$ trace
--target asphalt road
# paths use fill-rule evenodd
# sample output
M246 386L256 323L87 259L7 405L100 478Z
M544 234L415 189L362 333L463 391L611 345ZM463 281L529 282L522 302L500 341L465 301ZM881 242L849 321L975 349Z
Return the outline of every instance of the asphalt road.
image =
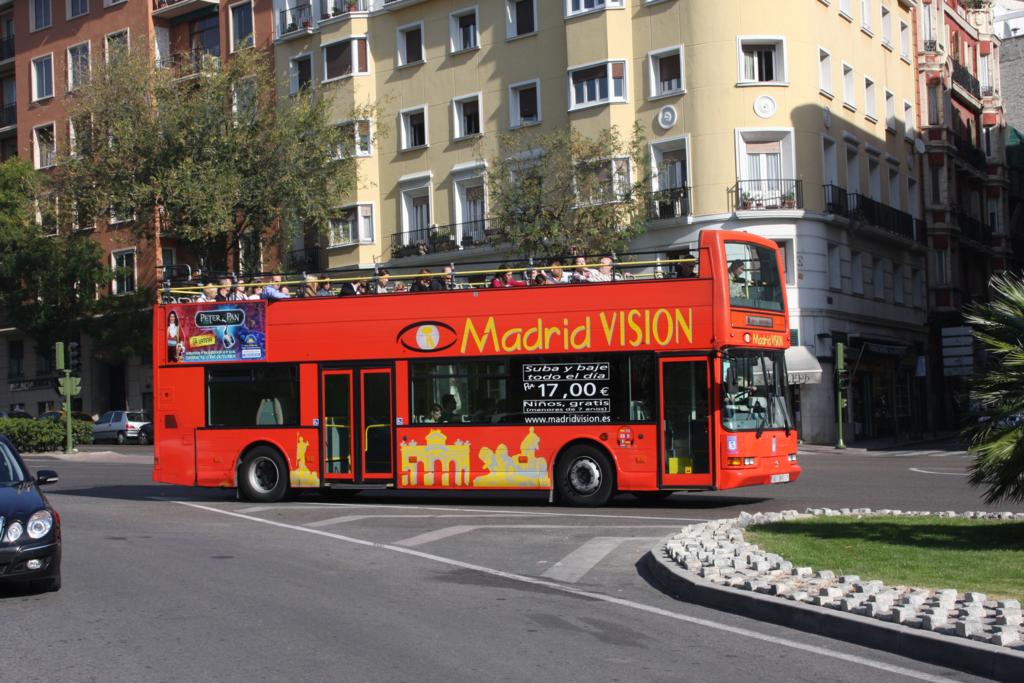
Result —
M549 507L544 496L384 492L326 499L311 495L273 506L236 501L233 491L182 488L151 483L147 448L132 447L128 456L102 456L96 446L73 461L32 458L29 466L58 469L62 478L49 495L61 514L65 537L64 588L57 594L32 595L0 588L0 631L9 656L0 667L0 680L80 681L263 680L441 681L546 679L575 681L722 680L852 681L877 680L975 680L967 675L896 656L683 603L660 593L648 583L639 561L651 545L689 520L731 516L744 511L830 506L942 509L986 509L962 476L967 459L957 452L802 455L806 476L792 485L707 494L678 494L658 504L642 504L625 494L601 510Z

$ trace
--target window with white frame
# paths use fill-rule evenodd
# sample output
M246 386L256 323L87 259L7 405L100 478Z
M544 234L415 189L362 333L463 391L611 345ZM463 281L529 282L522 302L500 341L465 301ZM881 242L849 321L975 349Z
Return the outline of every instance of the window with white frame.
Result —
M230 6L231 34L231 45L233 51L253 46L254 42L253 10L251 0Z
M408 187L402 190L402 231L404 244L414 244L427 241L431 218L431 196L429 183L412 187Z
M67 47L67 85L69 92L77 88L88 83L90 72L90 44L87 42Z
M328 242L329 247L345 246L360 243L374 243L373 207L367 203L343 208L337 214L329 219Z
M134 292L136 288L136 250L132 249L113 251L111 254L112 266L114 273L114 278L112 282L112 287L114 295L122 295Z
M823 48L818 48L819 89L823 92L831 95L833 90L831 54Z
M904 134L906 139L913 140L916 135L916 123L913 105L911 102L904 100L903 105L904 127Z
M450 52L456 53L479 48L479 31L477 6L450 13Z
M738 152L739 201L742 207L752 203L753 208L779 209L796 207L797 197L795 161L791 132L787 129L739 130L737 142Z
M486 242L486 212L484 178L478 174L473 176L456 179L455 183L456 191L456 221L459 225L458 236L462 245L467 246Z
M924 308L924 272L918 269L912 270L913 304L914 308Z
M901 20L900 23L900 57L908 61L910 58L910 49L911 39L910 28L908 24Z
M864 81L865 117L873 121L877 121L876 98L875 84L872 78L865 76Z
M67 0L67 19L70 20L88 14L89 10L89 0Z
M351 38L326 45L322 47L322 54L324 65L323 82L358 74L368 73L367 46L367 38Z
M295 57L290 60L289 70L290 90L290 94L295 95L299 93L303 88L312 87L312 56L307 54Z
M905 285L904 281L905 275L905 269L903 265L897 265L894 270L893 277L893 297L896 304L902 305L905 301Z
M681 190L687 187L688 178L687 140L685 137L672 140L661 140L653 144L651 148L651 159L654 176L654 189L661 191Z
M856 109L855 82L854 70L849 64L843 63L842 67L843 73L843 102L845 106L851 109Z
M864 255L860 252L853 252L851 256L851 290L853 294L860 295L864 295Z
M852 19L852 0L839 0L839 10L840 14L844 16L848 19Z
M32 60L32 101L37 101L52 97L54 96L53 69L53 54L43 55Z
M33 128L33 145L35 168L40 169L51 167L55 165L56 157L56 150L55 127L53 123L48 123Z
M860 0L861 18L861 28L869 32L872 30L872 21L871 0Z
M537 15L536 0L506 0L506 36L510 39L537 33Z
M510 128L516 128L541 122L540 96L540 80L534 80L513 85L509 87L510 100Z
M886 259L875 259L873 266L872 283L873 295L875 299L881 300L885 298L885 285Z
M841 269L842 263L840 246L835 244L829 244L827 250L829 288L833 290L840 290L842 286L842 273Z
M870 198L881 203L881 170L880 163L875 159L868 157L868 193Z
M650 97L659 97L684 93L685 85L683 78L684 60L683 46L676 46L665 50L649 53L648 61L650 86L649 93Z
M572 109L610 102L626 102L625 61L611 61L569 71L570 89L570 108Z
M884 93L885 103L886 128L894 134L896 131L896 114L895 95L891 92L887 90Z
M987 157L993 157L993 146L992 142L993 138L993 130L994 126L983 126L982 131L982 135L983 149Z
M881 39L883 46L892 47L892 16L889 9L883 5L881 7Z
M239 80L233 89L232 96L232 107L237 120L241 121L247 118L251 121L255 119L258 102L258 88L256 78L245 78Z
M453 99L453 139L460 139L478 135L482 133L480 98L479 94Z
M612 7L623 8L623 0L566 0L566 16L571 16Z
M739 77L739 83L782 83L786 81L785 66L785 44L783 38L767 37L738 37L740 62Z
M397 62L398 66L414 64L424 61L423 36L423 22L397 28Z
M51 0L29 0L31 28L34 31L46 28L52 25L52 9Z
M889 172L888 183L889 205L897 210L901 209L901 189L900 174L898 170L890 167Z
M108 7L123 3L128 0L103 0L104 7Z
M105 35L105 57L108 64L112 59L116 59L119 55L128 53L130 48L129 39L129 33L128 29L124 29Z
M580 162L576 164L575 182L577 201L581 204L596 204L619 201L626 195L630 186L630 171L628 158L615 158Z
M355 157L368 157L372 155L372 145L371 122L365 119L361 120L349 121L341 124L342 130L344 131L347 142L345 153Z
M427 113L425 107L419 107L401 112L401 123L400 127L401 145L401 150L409 150L427 146Z
M919 186L917 180L912 176L908 176L907 194L908 200L908 213L909 213L916 218L920 218L920 205Z
M823 167L822 180L824 185L829 186L838 186L838 170L837 147L836 143L831 139L827 137L822 137L822 155Z
M846 151L846 189L849 194L859 194L861 185L860 180L861 169L859 153L855 147L847 144Z

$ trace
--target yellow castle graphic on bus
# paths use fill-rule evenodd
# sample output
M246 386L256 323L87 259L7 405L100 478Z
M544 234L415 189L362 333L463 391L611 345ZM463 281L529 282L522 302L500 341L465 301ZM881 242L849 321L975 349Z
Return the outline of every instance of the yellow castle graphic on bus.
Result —
M447 444L448 438L440 429L433 429L426 435L424 445L412 441L401 444L401 486L434 487L465 486L495 488L550 488L550 477L547 459L537 455L540 449L540 439L532 427L521 442L518 453L510 456L508 446L502 443L493 448L483 446L477 454L480 465L472 467L471 442L458 440L451 444ZM473 475L474 471L481 472L481 464L486 473Z
M301 434L297 434L296 451L296 469L290 471L290 484L294 487L314 487L319 486L320 481L317 473L309 469L306 463L306 453L309 445L309 441L303 438Z

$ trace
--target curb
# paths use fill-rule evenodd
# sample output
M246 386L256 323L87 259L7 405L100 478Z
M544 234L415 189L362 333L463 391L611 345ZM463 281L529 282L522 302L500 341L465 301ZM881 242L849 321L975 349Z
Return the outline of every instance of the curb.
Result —
M665 544L671 535L652 547L645 557L645 563L659 589L675 598L779 625L857 644L922 661L1000 680L1024 680L1024 654L985 643L950 637L825 608L715 584L684 570L667 555Z
M22 454L25 459L44 458L62 461L86 463L90 462L107 463L120 462L151 461L153 457L146 455L129 455L113 451L84 451L70 454L66 454L60 451L52 451L48 452L35 452Z

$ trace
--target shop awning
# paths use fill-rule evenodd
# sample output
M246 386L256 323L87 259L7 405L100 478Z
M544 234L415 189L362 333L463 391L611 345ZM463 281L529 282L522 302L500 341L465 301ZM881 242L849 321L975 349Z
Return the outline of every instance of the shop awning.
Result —
M789 384L816 384L821 382L822 374L822 369L817 359L807 347L801 346L792 346L785 351L785 359Z

